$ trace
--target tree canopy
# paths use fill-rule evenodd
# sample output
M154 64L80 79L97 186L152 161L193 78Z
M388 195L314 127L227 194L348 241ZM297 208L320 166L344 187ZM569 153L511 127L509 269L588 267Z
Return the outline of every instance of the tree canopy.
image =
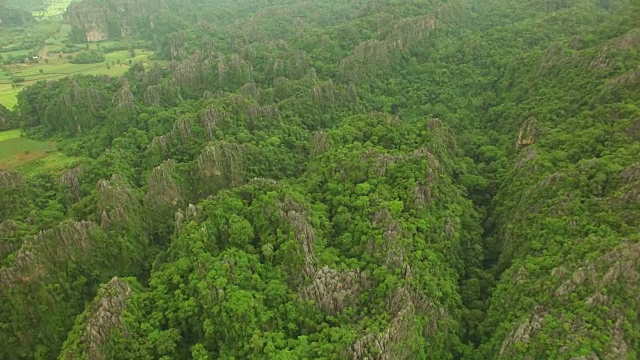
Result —
M64 172L44 171L32 174L0 169L0 359L635 359L640 345L639 297L640 263L640 4L639 0L424 1L321 0L301 1L110 0L74 1L65 14L75 37L85 41L132 39L144 41L168 66L134 64L122 78L82 75L25 86L13 111L0 107L0 129L19 127L31 138L55 140L62 151L80 160Z

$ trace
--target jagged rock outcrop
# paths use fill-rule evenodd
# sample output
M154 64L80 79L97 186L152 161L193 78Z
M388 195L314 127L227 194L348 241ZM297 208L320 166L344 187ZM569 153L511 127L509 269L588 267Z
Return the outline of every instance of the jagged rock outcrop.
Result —
M307 208L292 198L287 196L279 205L279 217L292 228L296 242L300 245L302 252L300 256L304 257L302 276L309 278L310 283L300 288L299 293L302 299L313 300L315 306L328 314L335 315L355 304L359 297L360 293L370 285L365 273L359 270L339 271L326 266L318 268L314 259L314 243L316 236L315 231L311 225Z
M97 185L97 210L100 221L100 225L105 229L122 230L133 221L136 217L140 216L140 210L141 206L137 195L134 190L120 174L113 174L110 180L100 180Z
M117 108L126 111L132 111L134 107L134 96L131 91L129 83L127 79L123 77L120 79L121 83L121 86L114 96L112 102Z
M169 68L177 85L189 89L197 89L206 88L209 83L209 79L215 75L218 64L218 60L215 54L197 51L187 56L183 61L172 61ZM183 52L174 52L174 58L180 58L184 57ZM177 44L181 44L179 41Z
M377 242L371 239L366 249L372 253L380 252L382 253L386 253L385 264L386 265L393 269L402 269L405 259L404 250L399 243L399 240L403 233L403 230L400 225L393 217L387 208L377 211L373 220L374 225L382 229L383 232L382 237L383 242Z
M220 178L226 181L229 186L236 186L242 183L244 179L244 160L245 146L238 144L222 142L218 144L206 147L201 153L196 162L198 174L204 178Z
M169 160L154 168L154 169L149 177L147 184L147 192L144 199L145 205L151 208L168 205L171 206L176 206L178 203L180 190L173 176L176 164L174 160Z
M172 143L177 141L182 143L192 138L193 123L192 119L186 116L180 116L174 123L171 131L164 135L154 137L147 148L147 152L158 154L162 156L166 156L171 148Z
M526 120L522 126L519 131L517 143L517 148L522 148L533 144L536 142L539 132L538 126L538 122L535 118L531 118Z
M539 345L538 334L546 327L560 327L569 331L554 332L554 337L562 343L563 347L558 349L560 353L567 354L580 348L582 341L593 338L597 332L606 335L608 341L602 344L601 356L593 353L593 359L626 359L632 346L625 335L629 328L625 328L626 318L624 306L635 308L640 305L637 295L640 283L640 244L623 241L620 245L607 253L572 269L564 265L558 266L551 271L551 275L557 286L548 289L550 301L544 304L536 305L531 314L514 323L503 339L499 352L501 358L512 358L530 343ZM532 276L523 267L512 276L512 285L523 286L531 280ZM571 316L564 307L572 303L579 308L589 312L591 318ZM628 295L629 303L621 303L616 300L617 294L612 296L610 288ZM599 319L604 319L609 325L598 325ZM549 325L546 319L551 319Z
M14 241L17 234L20 229L19 224L12 220L6 220L0 223L0 260L3 259L8 255L15 251L20 245L20 244Z
M74 199L78 200L80 198L81 184L82 184L81 177L84 171L83 165L81 165L67 171L60 177L59 181L60 185L64 186L68 188L70 193Z
M437 185L438 174L442 173L442 167L436 156L428 148L420 148L408 154L400 154L382 153L371 149L363 154L362 161L368 161L373 158L372 170L375 175L381 177L385 175L390 165L399 163L405 161L413 161L423 159L427 160L427 166L424 180L416 183L412 190L412 194L413 203L416 208L424 208L430 204Z
M166 8L166 1L138 0L109 0L105 1L93 0L72 1L64 15L65 21L71 25L85 31L88 42L102 41L128 35L132 33L135 23L141 19L148 19L147 23L151 23L150 15L161 9Z
M21 186L25 185L25 180L22 174L16 171L0 170L0 190L7 189L7 190L15 188Z
M88 257L90 253L92 235L96 229L96 224L87 221L77 222L71 221L49 230L43 231L23 243L11 264L0 269L0 291L4 291L19 283L27 284L47 276L47 269L56 264L62 264L71 259L82 257Z
M315 240L315 232L309 221L309 216L306 207L287 196L279 206L279 213L281 220L288 224L292 227L296 242L301 246L303 253L301 254L304 259L304 275L308 277L313 277L316 272L313 255L313 244Z
M531 339L542 327L545 321L544 317L549 313L541 308L537 308L531 317L524 319L520 324L507 335L502 344L500 351L500 355L504 356L509 354L512 347L528 343Z
M342 75L354 81L358 81L367 76L378 67L390 64L393 60L398 58L402 51L409 50L418 45L426 38L430 36L438 27L438 22L435 16L431 15L427 15L404 19L398 22L391 33L384 40L369 40L361 43L356 46L351 54L342 60L339 65L339 70ZM445 14L444 9L441 14Z
M229 114L222 110L216 107L212 106L205 109L201 112L201 122L204 127L207 137L210 140L214 139L215 132L221 124L225 121Z
M386 303L387 309L392 318L385 330L378 333L369 333L359 339L345 351L345 356L355 360L363 360L367 359L384 360L409 359L414 352L412 345L417 337L434 335L438 330L437 322L445 316L444 309L435 306L432 302L412 291L409 287L405 286L396 290ZM429 324L422 330L417 321L417 316L427 316Z
M336 315L355 303L358 299L363 289L369 287L365 273L358 271L351 271L341 272L324 266L314 273L310 284L301 289L301 294L303 299L308 299L313 300L315 305L327 314Z
M75 326L82 329L73 329L80 332L79 336L75 340L73 344L68 342L63 349L59 358L62 359L72 359L85 358L98 360L107 359L102 349L114 332L128 333L124 322L123 313L127 307L127 302L133 293L131 285L125 280L115 277L107 283L101 286L96 297L93 301L88 309L81 316L83 321Z
M197 219L198 214L199 210L197 206L189 203L185 210L180 209L176 212L174 216L175 226L175 230L177 234L179 234L184 224Z
M323 106L333 106L336 99L336 86L332 80L328 80L328 81L314 85L311 90L311 98L315 104Z

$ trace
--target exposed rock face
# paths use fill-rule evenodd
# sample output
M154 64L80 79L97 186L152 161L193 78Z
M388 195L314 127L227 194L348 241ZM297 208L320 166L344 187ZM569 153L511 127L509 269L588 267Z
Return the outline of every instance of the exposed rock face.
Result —
M233 143L222 142L214 146L209 146L203 150L201 155L196 159L198 174L205 178L224 178L226 182L231 186L235 186L239 185L243 182L244 174L244 157L245 147L241 145Z
M360 295L363 288L367 287L366 275L362 272L358 271L353 271L341 272L325 266L316 271L313 275L312 283L302 289L301 293L303 298L308 299L312 299L318 308L329 314L335 315L341 312L348 307L353 305Z
M524 122L519 132L517 144L517 148L522 148L533 144L536 142L539 130L538 129L538 124L536 118L531 118Z
M121 230L133 220L140 212L140 202L135 192L123 177L118 174L114 174L110 180L100 180L97 185L97 208L101 226L106 229L112 229Z
M89 352L91 358L98 359L104 358L100 350L101 346L105 343L108 335L112 330L123 328L122 312L126 307L126 301L133 291L127 282L121 280L116 277L112 279L109 283L102 288L97 298L94 302L91 311L91 317L88 319L82 341L87 344Z
M558 285L549 289L551 301L535 306L532 312L513 324L503 339L498 359L510 359L523 352L528 345L539 343L539 337L543 330L552 331L554 326L569 330L565 332L555 332L554 336L564 344L559 353L567 354L579 348L583 339L590 339L600 332L609 339L603 344L601 353L578 357L572 359L628 359L631 346L628 341L624 306L630 305L636 308L639 300L637 296L640 277L640 244L632 242L622 241L620 245L604 255L573 268L558 266L552 270L551 274ZM600 329L590 317L573 317L563 306L575 300L581 308L593 313L595 318L607 321L608 325ZM525 269L521 268L513 277L513 286L520 286L531 280ZM615 293L612 288L625 293L629 304L617 303Z
M24 185L25 181L23 176L20 172L14 171L0 170L0 189L5 190L13 189L20 186Z
M86 33L87 42L95 42L108 39L108 33L106 15L101 7L97 2L91 1L85 1L83 2L75 2L70 5L64 15L65 21L74 26L83 29Z
M133 31L133 25L135 21L141 17L147 17L153 12L166 7L163 1L133 0L109 0L105 1L91 0L84 0L82 1L72 2L64 15L64 20L71 25L84 30L88 41L93 42L116 38L128 35Z
M110 281L101 287L89 310L84 314L85 320L81 326L83 327L78 346L68 346L63 352L60 358L65 359L89 358L92 359L106 359L103 348L112 333L119 331L125 333L127 332L123 317L123 313L127 307L127 301L133 293L131 286L126 280L115 277Z
M443 309L434 305L431 301L406 286L397 290L387 301L387 310L392 317L387 328L379 333L369 333L357 340L345 353L345 358L350 358L356 360L364 359L387 360L410 359L413 353L411 345L418 336L431 336L437 332L437 322L446 315ZM425 315L430 324L421 329L416 320L419 315Z
M147 193L145 196L144 201L146 205L151 207L166 206L166 205L173 206L178 205L179 195L179 188L172 174L175 170L176 163L172 159L164 162L153 170L148 180Z
M83 166L79 166L74 168L67 171L60 177L59 182L62 186L66 186L69 190L69 192L77 201L80 197L81 185L81 176L84 171Z
M533 337L542 327L545 321L544 317L547 313L541 309L536 309L531 317L522 321L518 326L510 332L504 340L500 351L500 355L508 354L511 348L516 346L519 344L525 344L529 342L531 337Z
M288 197L279 205L280 215L281 219L292 227L296 241L300 244L303 252L304 260L304 270L303 274L311 278L315 277L316 271L314 260L313 245L316 237L315 232L310 223L309 215L305 206Z
M3 292L16 284L24 285L33 281L39 280L47 275L47 269L69 260L82 256L86 257L90 255L91 240L96 227L94 223L85 221L79 222L72 221L63 224L56 228L43 231L24 242L10 265L0 268L0 286Z

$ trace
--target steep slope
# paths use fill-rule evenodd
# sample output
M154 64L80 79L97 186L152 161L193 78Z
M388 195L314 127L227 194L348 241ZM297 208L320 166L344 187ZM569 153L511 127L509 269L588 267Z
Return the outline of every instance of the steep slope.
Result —
M137 317L122 317L120 331L99 330L103 358L159 357L164 356L183 358L196 351L215 357L294 358L342 357L365 358L371 355L399 359L429 356L437 359L462 350L460 322L461 299L456 285L461 277L479 267L480 231L477 215L461 189L452 183L448 166L455 155L455 145L449 129L435 118L407 126L382 113L353 117L328 133L317 133L311 140L315 156L296 187L281 181L247 177L250 164L242 159L255 150L246 145L220 143L206 147L186 168L172 161L162 163L150 173L145 201L156 217L173 208L159 223L175 218L175 226L167 250L156 259L148 290L137 292L123 308ZM211 199L179 208L190 188L178 186L191 173L196 187L205 190L198 177L204 176L211 193L232 186L233 191L223 191ZM87 322L79 319L62 354L94 352L86 334ZM173 128L170 135L188 137L199 130L186 123ZM147 297L156 298L155 304L139 305ZM151 326L139 327L142 318L150 321ZM273 155L264 155L267 162L275 161ZM162 343L152 340L161 333ZM158 319L155 314L168 314Z
M32 136L64 138L60 146L70 154L86 157L82 166L61 174L26 179L18 173L0 173L0 200L10 206L0 209L0 246L7 301L0 310L0 337L9 339L0 356L12 358L157 358L354 359L633 358L637 356L638 206L640 123L637 0L469 1L248 1L213 4L207 1L171 2L153 8L140 1L82 1L68 15L107 36L113 14L115 34L151 38L162 56L173 60L167 68L134 66L124 78L78 77L34 85L21 92L14 117ZM79 223L92 229L84 236L71 236ZM43 304L51 311L35 313L29 310Z
M137 21L147 18L145 26L151 26L152 22L147 16L162 9L167 6L161 2L137 0L111 0L107 1L95 0L84 0L82 1L75 1L71 3L64 14L64 18L66 22L75 27L85 31L87 41L92 42L110 39L117 39L130 34Z
M0 4L0 26L21 26L28 25L34 22L35 20L31 13L31 12L19 9L5 7Z
M495 113L499 119L520 117L522 124L517 136L513 135L515 161L509 165L501 188L494 200L495 211L491 220L493 237L500 252L497 269L506 269L493 296L484 331L488 341L484 346L485 354L499 354L497 358L632 358L636 357L638 324L636 313L638 307L636 278L639 267L637 253L638 229L638 167L640 112L636 74L640 62L637 57L639 20L633 15L623 16L640 9L637 4L611 9L619 14L579 38L557 41L542 53L529 56L514 64L502 81L510 105ZM575 16L578 10L566 9L566 16ZM584 4L584 10L597 11Z

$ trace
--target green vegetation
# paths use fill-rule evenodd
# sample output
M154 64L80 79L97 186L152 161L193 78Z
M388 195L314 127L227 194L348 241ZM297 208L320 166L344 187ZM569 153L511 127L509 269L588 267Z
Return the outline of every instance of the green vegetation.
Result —
M69 62L75 64L91 64L104 62L105 58L104 54L101 52L93 50L89 50L85 51L81 51Z
M0 105L6 106L7 108L12 109L17 103L17 93L20 91L14 87L11 83L4 84L0 83Z
M27 138L21 136L21 130L16 130L0 131L0 170L18 170L26 175L31 175L42 172L54 172L63 170L75 164L78 159L66 156L58 151L55 143L48 141L39 141Z
M32 15L27 11L16 9L7 8L0 5L0 26L23 26L28 25L35 21Z
M0 148L0 263L0 359L637 359L640 346L640 189L640 0L452 1L312 1L88 0L73 2L65 15L64 40L54 35L36 53L47 62L4 65L0 85L19 92L13 111L0 107ZM69 64L77 50L105 56L100 64Z
M47 0L43 2L43 6L47 6L42 10L35 10L32 14L40 20L61 19L64 13L69 5L73 0Z
M134 57L131 57L130 51L124 50L111 52L104 55L104 63L94 64L76 64L65 61L56 62L55 55L50 55L49 58L55 58L47 63L39 63L7 65L3 68L5 72L0 72L0 104L12 109L17 104L17 96L21 89L34 84L39 81L44 80L50 81L60 79L67 76L79 74L96 75L120 76L126 73L132 65L140 63L150 67L156 64L162 66L166 66L168 62L160 60L149 60L150 52L143 49L136 49ZM21 79L19 83L14 82L17 79Z
M9 130L0 132L0 142L7 140L18 138L21 136L21 130L17 129L13 129L15 130Z
M19 4L8 1L6 5L23 10L14 10L28 14L30 10L38 21L24 21L19 24L15 23L19 18L11 12L0 12L11 18L13 22L4 22L0 19L0 42L0 104L12 109L17 101L16 97L21 89L41 80L56 80L68 75L81 74L120 76L124 74L131 65L140 62L147 64L153 52L145 50L146 44L144 40L129 39L119 42L106 42L87 44L84 32L79 35L77 28L65 23L60 15L69 4L70 0L53 0L49 1L29 1ZM153 62L166 66L166 62L153 60Z
M55 144L48 142L41 142L25 138L15 138L2 141L0 144L0 168L5 169L12 169L17 167L22 164L37 160L47 156L49 152L55 151Z

